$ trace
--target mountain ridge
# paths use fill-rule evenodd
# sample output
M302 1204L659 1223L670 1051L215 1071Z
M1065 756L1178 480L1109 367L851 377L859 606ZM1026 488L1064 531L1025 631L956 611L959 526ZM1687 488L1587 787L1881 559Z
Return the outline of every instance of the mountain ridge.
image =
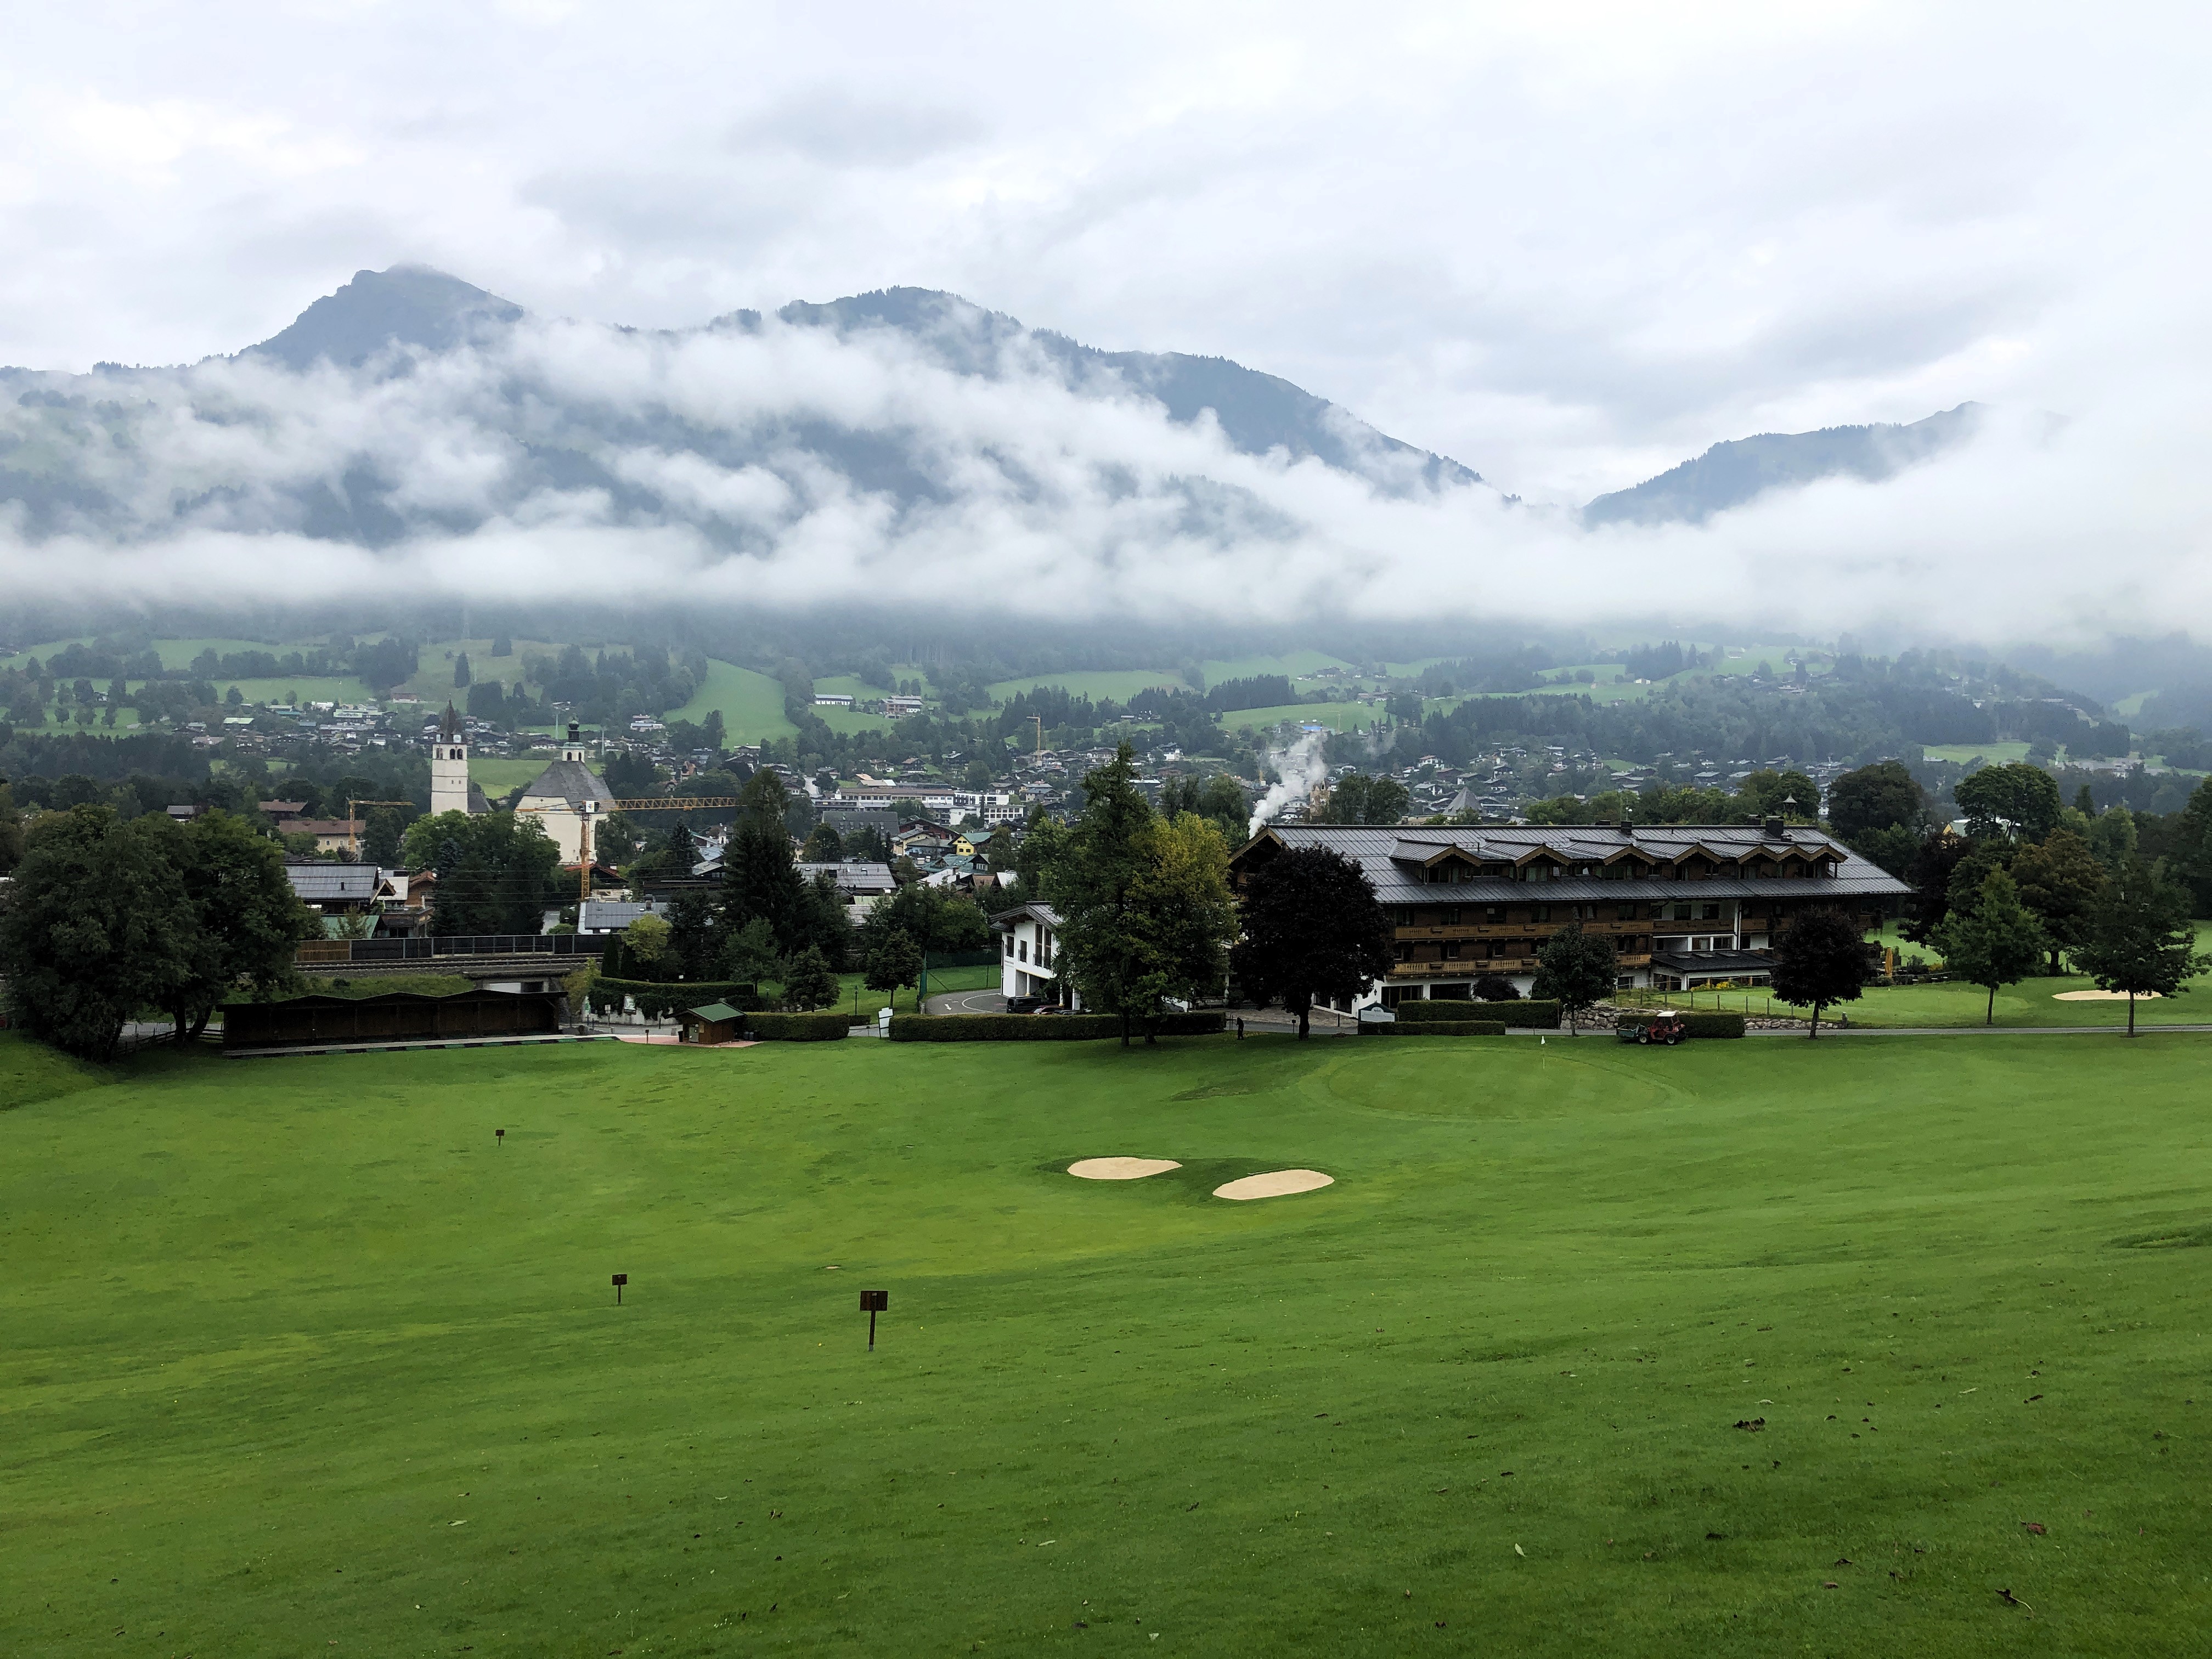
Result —
M1764 434L1715 443L1700 455L1626 489L1595 497L1581 510L1585 526L1613 524L1702 523L1714 514L1746 503L1772 489L1801 486L1821 478L1845 475L1880 483L1972 436L1985 407L1970 401L1912 422L1840 426L1798 434Z

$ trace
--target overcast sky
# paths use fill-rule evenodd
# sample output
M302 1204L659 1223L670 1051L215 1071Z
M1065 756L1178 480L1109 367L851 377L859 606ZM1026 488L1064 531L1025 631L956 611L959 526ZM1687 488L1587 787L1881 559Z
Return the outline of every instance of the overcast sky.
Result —
M457 273L542 313L655 325L900 283L945 288L1100 346L1218 353L1285 376L1537 501L1581 500L1745 433L1921 416L1970 398L2094 419L2115 403L2193 422L2204 360L2204 21L2196 8L1638 6L668 5L646 0L194 4L18 8L0 80L0 362L48 368L191 360L265 337L358 269L419 260Z

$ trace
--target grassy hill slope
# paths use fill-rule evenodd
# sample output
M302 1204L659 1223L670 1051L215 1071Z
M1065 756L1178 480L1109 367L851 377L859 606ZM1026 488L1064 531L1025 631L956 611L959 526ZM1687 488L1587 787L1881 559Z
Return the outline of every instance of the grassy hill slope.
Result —
M2191 1098L2212 1049L2197 1037L1706 1042L1655 1052L1588 1040L1194 1041L1127 1051L1094 1044L517 1049L242 1062L146 1058L110 1085L48 1098L33 1079L0 1119L9 1533L0 1645L21 1652L917 1653L1775 1654L2185 1653L2211 1613L2204 1413L2212 1203ZM1243 1206L1208 1196L1224 1178L1289 1166L1333 1173L1325 1191ZM1074 1182L1069 1160L1115 1152L1180 1158L1183 1170L1134 1184ZM854 1292L891 1292L872 1356ZM21 1078L32 1056L0 1038L0 1077Z

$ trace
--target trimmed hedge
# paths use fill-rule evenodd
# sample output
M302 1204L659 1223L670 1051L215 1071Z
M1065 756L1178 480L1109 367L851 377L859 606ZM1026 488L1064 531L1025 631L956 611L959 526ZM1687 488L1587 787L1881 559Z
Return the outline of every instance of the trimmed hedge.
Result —
M647 981L600 975L593 980L586 996L592 1011L604 1014L621 1011L625 998L634 1000L640 1012L648 1018L664 1018L695 1007L721 1002L744 1012L760 1007L762 1000L753 983L718 981L674 982Z
M892 1041L926 1042L1093 1040L1119 1038L1122 1024L1118 1015L926 1015L894 1013L889 1033ZM1162 1015L1151 1023L1153 1036L1218 1035L1224 1029L1226 1017L1220 1012L1193 1012ZM1146 1022L1132 1021L1132 1037L1146 1035Z
M1721 1012L1684 1012L1681 1016L1686 1038L1742 1038L1746 1032L1746 1020L1742 1014ZM1648 1023L1654 1016L1647 1013L1626 1015L1620 1018L1617 1023L1622 1025L1635 1026Z
M854 1022L847 1012L773 1013L747 1012L744 1026L745 1036L752 1040L808 1042L845 1039Z
M1492 1019L1418 1020L1411 1023L1364 1021L1358 1028L1362 1036L1433 1036L1451 1037L1504 1035L1508 1028L1504 1023Z
M1433 999L1402 1000L1394 1008L1399 1021L1423 1024L1473 1021L1503 1022L1510 1027L1556 1029L1560 1022L1560 1006L1556 1000L1518 1000L1511 1002L1480 1002L1457 1000Z

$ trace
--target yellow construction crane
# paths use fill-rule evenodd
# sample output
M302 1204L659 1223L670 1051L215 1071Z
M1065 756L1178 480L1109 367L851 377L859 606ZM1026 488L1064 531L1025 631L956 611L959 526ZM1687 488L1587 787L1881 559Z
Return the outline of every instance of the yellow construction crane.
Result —
M720 796L698 798L676 797L615 799L606 803L606 811L674 811L736 809L747 804L736 797ZM588 803L580 822L580 901L588 901L590 890L590 872L592 864L592 805Z
M363 805L380 806L395 806L414 808L416 804L410 800L378 800L349 799L348 802L348 820L353 854L356 860L360 855L360 821L358 816L358 808Z

